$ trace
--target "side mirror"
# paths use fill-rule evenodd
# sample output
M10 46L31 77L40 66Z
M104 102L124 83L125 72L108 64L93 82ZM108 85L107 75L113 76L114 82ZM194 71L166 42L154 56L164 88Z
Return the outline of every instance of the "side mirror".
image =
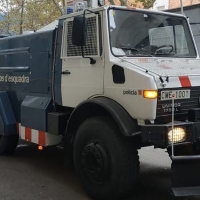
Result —
M72 44L78 46L84 46L86 45L87 31L87 18L84 16L77 16L73 18L75 19L73 21L72 36Z

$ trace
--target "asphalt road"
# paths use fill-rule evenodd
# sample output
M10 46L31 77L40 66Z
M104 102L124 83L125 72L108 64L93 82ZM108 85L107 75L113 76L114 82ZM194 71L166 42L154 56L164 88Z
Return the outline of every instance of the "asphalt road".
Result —
M63 151L57 148L49 149L42 151L38 151L36 145L20 145L17 149L13 157L0 157L0 200L89 200L89 199L80 186L78 179L74 170L65 167L63 161ZM170 166L171 162L167 154L164 150L154 149L150 146L149 148L145 148L139 151L141 166L141 171L140 178L133 197L129 200L156 200L160 199L165 200L200 200L200 197L180 198L176 198L170 195Z

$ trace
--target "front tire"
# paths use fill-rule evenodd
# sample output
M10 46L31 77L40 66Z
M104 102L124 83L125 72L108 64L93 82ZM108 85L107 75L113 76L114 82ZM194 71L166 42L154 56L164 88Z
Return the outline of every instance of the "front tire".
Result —
M94 199L103 200L107 200L124 199L132 193L139 171L139 159L137 150L131 142L125 137L120 133L117 126L113 121L113 120L107 117L96 117L88 119L81 124L76 134L73 147L75 168L80 178L80 180L87 194Z

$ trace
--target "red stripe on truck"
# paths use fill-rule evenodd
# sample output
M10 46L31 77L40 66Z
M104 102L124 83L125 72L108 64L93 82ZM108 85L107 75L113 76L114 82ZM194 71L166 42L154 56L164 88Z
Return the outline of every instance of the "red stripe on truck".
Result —
M180 82L182 87L191 87L191 83L189 77L187 76L180 76L179 79Z
M25 140L32 142L30 141L32 141L31 134L31 129L26 127L25 128Z
M20 134L19 129L19 123L16 123L17 134Z
M38 144L42 146L46 146L46 133L41 131L39 131L38 142Z

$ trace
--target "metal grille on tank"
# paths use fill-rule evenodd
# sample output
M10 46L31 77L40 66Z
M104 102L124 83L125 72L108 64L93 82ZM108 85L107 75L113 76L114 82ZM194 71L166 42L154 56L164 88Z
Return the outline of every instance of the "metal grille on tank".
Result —
M188 114L188 110L194 108L199 108L200 106L199 102L200 94L200 87L192 87L190 88L175 88L172 90L179 90L190 89L190 99L179 99L175 100L175 105L177 105L177 108L175 108L175 120L179 120L177 121L183 120L187 120ZM171 113L170 104L172 103L171 100L161 101L161 91L168 90L170 89L161 89L163 90L158 90L158 94L157 111L157 117L155 121L157 123L167 123L171 121Z
M94 56L94 57L99 55L98 42L98 36L99 38L97 27L98 27L97 25L98 21L96 16L92 17L89 17L87 23L87 33L86 46L84 46L84 55L87 56ZM81 49L81 47L73 45L72 42L72 33L73 21L65 21L64 24L64 30L65 34L63 35L67 35L66 40L65 37L63 41L62 54L62 58L67 57L82 56Z

